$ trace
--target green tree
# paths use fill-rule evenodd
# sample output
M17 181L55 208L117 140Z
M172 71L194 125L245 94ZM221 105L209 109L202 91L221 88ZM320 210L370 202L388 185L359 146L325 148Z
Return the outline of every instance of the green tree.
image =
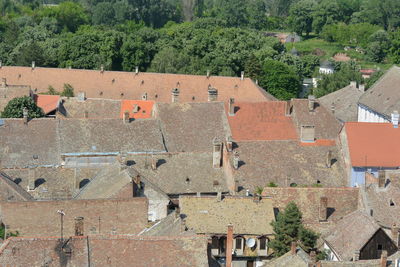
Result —
M366 79L366 81L365 88L368 89L374 85L376 81L378 81L380 77L382 77L385 72L381 70L375 72L369 77L371 78Z
M251 56L246 60L245 65L245 73L247 77L249 77L254 80L259 80L262 74L262 67L257 57L253 54L251 54Z
M62 92L61 91L61 96L68 97L74 97L74 88L69 84L64 84L64 88Z
M303 249L307 251L315 247L318 234L317 234L310 230L305 228L302 224L302 214L294 202L290 202L287 206L286 209L278 214L276 221L272 222L271 224L275 233L275 238L270 241L269 245L274 251L274 255L278 257L284 254L290 250L291 242L299 242Z
M42 110L42 109L38 107L31 97L26 96L22 97L15 98L8 102L8 103L1 114L1 117L6 118L22 118L23 116L23 109L27 107L28 113L28 117L31 118L37 118L45 116Z
M266 90L273 95L279 99L284 100L288 100L292 98L296 98L301 90L300 81L298 75L286 64L278 61L272 60L268 60L264 63L263 70L263 74L261 78L259 84Z
M391 33L391 45L389 49L389 52L391 60L396 64L399 64L400 62L400 30L396 30L398 31Z
M56 91L56 90L53 86L49 85L48 87L48 91L44 94L51 95L60 95L60 93Z
M109 25L113 25L115 21L115 17L114 4L110 2L100 2L95 6L93 10L92 19L93 23L98 25L102 24Z
M300 35L304 33L308 36L312 29L313 18L312 13L314 9L316 4L314 0L302 0L292 5L289 12L290 16L289 17L289 24L292 30Z

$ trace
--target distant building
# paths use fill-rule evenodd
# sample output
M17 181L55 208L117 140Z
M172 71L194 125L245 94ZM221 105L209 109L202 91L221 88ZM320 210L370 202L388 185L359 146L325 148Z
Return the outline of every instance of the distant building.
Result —
M335 70L334 71L334 67L332 63L328 61L323 61L325 62L322 62L319 68L319 73L322 74L333 74Z

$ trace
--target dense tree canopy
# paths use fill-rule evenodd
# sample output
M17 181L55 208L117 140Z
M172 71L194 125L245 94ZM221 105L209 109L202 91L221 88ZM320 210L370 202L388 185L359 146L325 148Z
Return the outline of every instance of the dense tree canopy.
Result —
M28 111L28 117L31 118L37 118L45 116L42 110L42 109L38 107L32 99L31 97L25 96L23 97L15 98L8 102L8 103L4 109L4 110L0 115L0 117L5 118L22 118L23 116L23 111L25 107Z

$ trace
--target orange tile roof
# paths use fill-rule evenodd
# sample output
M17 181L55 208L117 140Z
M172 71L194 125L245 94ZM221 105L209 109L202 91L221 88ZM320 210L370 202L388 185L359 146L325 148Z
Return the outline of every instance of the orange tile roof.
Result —
M315 142L307 143L304 142L300 142L298 143L302 146L335 146L336 144L335 140L327 139L316 139Z
M142 119L151 118L152 116L152 111L154 103L154 101L136 100L122 100L121 103L121 110L120 117L123 118L123 116L124 112L129 111L130 118L138 119ZM136 104L138 107L138 112L134 113L133 111Z
M400 128L394 128L391 123L373 123L353 122L345 123L345 131L346 131L349 148L352 167L353 166L385 167L400 167Z
M82 91L86 93L86 97L91 98L126 99L134 99L141 100L143 94L147 93L148 100L153 100L159 102L171 102L171 90L174 88L180 88L179 102L206 102L208 98L208 87L210 85L218 90L218 100L224 101L228 101L230 97L234 97L237 101L258 102L276 99L270 95L248 78L242 80L238 77L207 76L202 75L165 74L140 72L136 74L132 72L108 71L71 69L45 68L36 67L35 69L28 67L3 66L0 70L0 78L6 78L9 84L24 85L30 85L32 89L38 92L46 92L51 84L57 91L62 91L65 83L71 84L76 92Z
M46 114L47 114L57 109L60 100L60 96L58 95L45 95L39 94L34 96L35 101L38 107L42 108L43 112Z
M282 101L268 101L270 102L250 103L245 103L243 102L235 103L236 111L234 116L228 116L229 124L232 132L232 136L235 141L264 140L294 140L298 139L297 133L291 117L285 116L286 102Z

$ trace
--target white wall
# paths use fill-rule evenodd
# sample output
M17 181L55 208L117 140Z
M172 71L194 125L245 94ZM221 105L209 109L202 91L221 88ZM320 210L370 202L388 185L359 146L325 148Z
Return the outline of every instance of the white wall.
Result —
M328 68L320 67L319 69L319 73L324 74L331 74L335 71L331 68Z
M390 122L386 119L385 119L382 115L364 107L365 106L358 105L358 122L374 122L379 123Z
M332 251L329 246L325 243L324 242L323 248L327 250L328 252L328 256L327 260L330 261L339 261L339 260L336 256Z

